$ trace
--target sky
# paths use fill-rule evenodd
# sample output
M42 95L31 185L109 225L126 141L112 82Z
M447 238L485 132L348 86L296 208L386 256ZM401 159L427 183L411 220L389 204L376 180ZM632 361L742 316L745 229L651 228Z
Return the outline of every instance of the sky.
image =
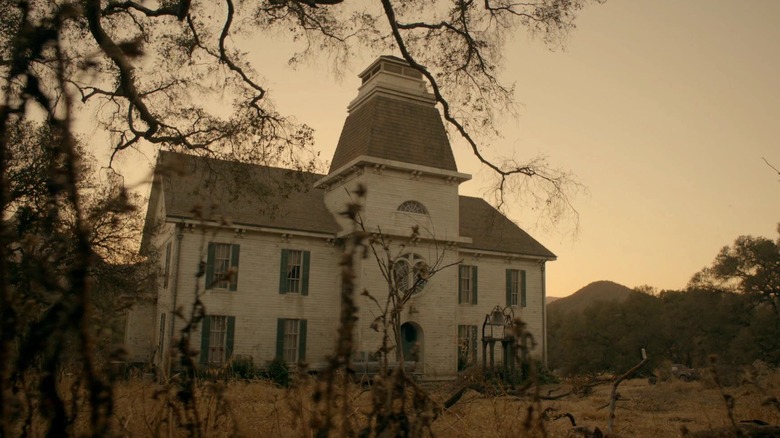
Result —
M550 50L542 41L521 33L508 44L501 79L515 84L520 116L500 123L501 137L485 147L491 157L514 156L520 159L545 155L552 166L572 171L589 192L572 198L580 219L575 234L572 220L551 229L537 226L536 213L517 203L509 205L507 215L559 257L547 267L547 295L563 297L596 280L610 280L630 287L648 285L661 289L682 289L693 274L711 263L719 250L742 234L776 238L780 212L780 176L761 159L780 169L780 27L776 23L780 2L772 0L729 1L725 0L611 0L602 5L592 5L583 10L563 49ZM257 41L247 50L279 110L315 128L316 147L325 161L332 157L346 114L346 106L356 95L360 82L356 75L371 62L374 56L355 59L340 78L317 66L303 66L294 71L285 63L292 51L275 41ZM485 192L490 172L479 164L462 141L451 138L459 171L475 175L473 180L461 186L461 194L480 196ZM136 167L130 158L119 165Z

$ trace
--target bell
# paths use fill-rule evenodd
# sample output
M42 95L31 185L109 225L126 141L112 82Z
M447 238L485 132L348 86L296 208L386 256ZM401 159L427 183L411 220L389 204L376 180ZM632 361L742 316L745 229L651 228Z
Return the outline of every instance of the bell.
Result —
M495 308L492 312L490 318L490 324L496 326L501 326L505 325L505 321L506 322L504 313L498 308Z

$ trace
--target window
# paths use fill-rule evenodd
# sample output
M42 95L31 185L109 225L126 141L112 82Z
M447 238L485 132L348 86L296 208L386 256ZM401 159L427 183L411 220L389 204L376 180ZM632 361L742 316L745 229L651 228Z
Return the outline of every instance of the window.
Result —
M305 361L307 326L307 321L302 319L277 319L277 343L276 354L277 358L283 359L289 364L293 364Z
M526 271L522 270L518 270L508 269L506 272L506 301L508 306L517 306L526 307Z
M208 258L206 268L206 289L227 289L234 292L237 288L239 256L240 247L236 244L212 243L208 244Z
M281 255L279 294L297 293L303 295L308 295L308 275L310 260L310 251L305 251L283 249Z
M420 293L426 284L429 273L428 263L417 254L407 254L397 258L393 265L393 269L396 289L399 293L403 294L410 291L414 294Z
M171 258L172 242L170 240L166 245L164 260L163 283L163 289L168 287L170 268Z
M478 275L477 266L461 265L459 267L459 285L458 300L459 304L478 304L478 291L477 287Z
M458 371L460 371L476 364L477 354L477 325L458 325Z
M160 360L164 357L163 352L164 345L165 323L166 316L165 313L161 313L160 316L159 341L158 339L158 352Z
M212 366L220 366L226 363L232 355L233 345L233 339L235 331L235 316L213 316L204 316L202 323L201 332L201 344L200 361L201 365Z
M420 203L416 201L410 200L402 203L397 209L397 211L402 212L421 214L428 215L427 209Z

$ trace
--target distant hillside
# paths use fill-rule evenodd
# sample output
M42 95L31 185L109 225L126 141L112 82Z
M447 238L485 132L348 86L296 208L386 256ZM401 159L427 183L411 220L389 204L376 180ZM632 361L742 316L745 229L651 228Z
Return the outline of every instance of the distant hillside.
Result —
M570 296L558 299L548 303L548 310L556 312L582 311L596 301L623 301L630 295L637 292L625 286L609 281L596 281L582 288Z
M546 299L546 304L548 305L553 302L558 300L562 298L561 297L549 296L547 296Z

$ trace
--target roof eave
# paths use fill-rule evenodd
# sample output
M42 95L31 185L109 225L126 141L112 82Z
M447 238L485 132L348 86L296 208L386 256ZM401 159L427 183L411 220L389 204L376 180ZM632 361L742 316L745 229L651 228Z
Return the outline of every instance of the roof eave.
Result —
M449 180L458 184L471 180L472 175L454 171L414 164L404 162L361 155L315 182L314 187L319 188L325 187L335 180L346 176L360 168L367 166L385 169L391 169L416 172L420 175L428 175Z
M175 215L166 215L166 221L170 223L179 223L191 226L208 227L271 233L276 234L286 234L320 238L336 238L338 231L319 231L279 227L238 222L232 222L228 224L216 221L205 221L201 219Z
M459 250L463 252L475 253L505 258L522 258L543 261L554 261L558 259L554 254L550 255L530 254L516 252L499 251L472 247L460 247Z

